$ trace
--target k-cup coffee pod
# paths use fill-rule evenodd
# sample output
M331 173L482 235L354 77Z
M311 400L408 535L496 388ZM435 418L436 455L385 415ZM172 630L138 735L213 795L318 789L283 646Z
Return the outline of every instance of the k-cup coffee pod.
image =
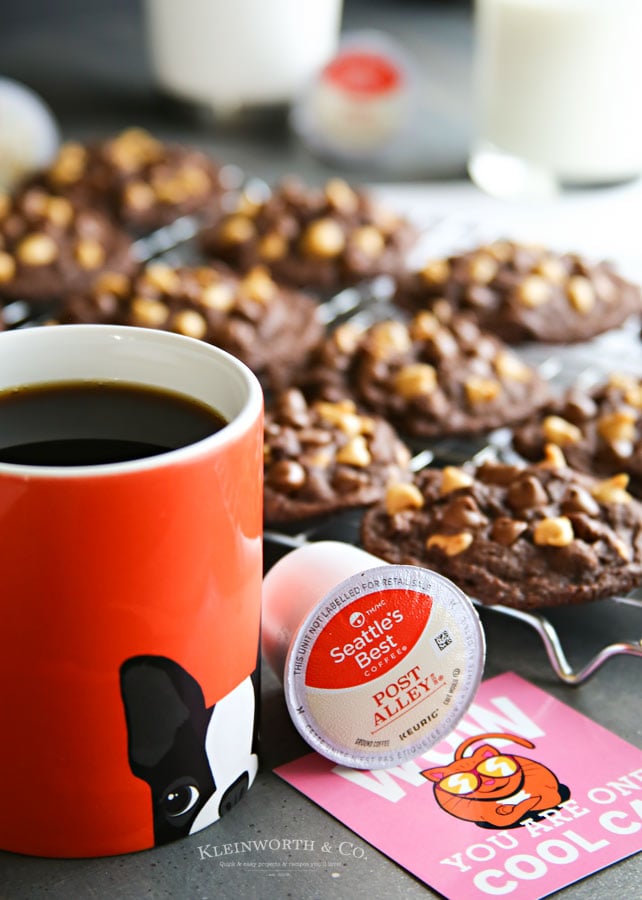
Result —
M287 704L294 725L309 745L322 755L347 767L370 769L388 768L418 757L452 731L473 701L483 673L486 641L472 601L450 580L426 568L389 564L350 545L329 541L307 545L284 556L265 576L263 588L263 654L282 680Z
M50 109L36 93L24 85L12 79L3 77L0 80L0 190L11 190L23 179L52 160L58 148L60 139L58 127Z
M326 64L310 82L292 112L291 119L293 129L312 150L327 156L345 160L381 159L395 152L411 133L418 106L417 80L413 63L407 50L383 32L365 31L345 34L336 56Z

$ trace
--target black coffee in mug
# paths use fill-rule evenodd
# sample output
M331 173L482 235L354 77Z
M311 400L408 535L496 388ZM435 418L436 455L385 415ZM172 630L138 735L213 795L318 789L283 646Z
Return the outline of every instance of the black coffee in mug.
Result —
M76 381L59 383L29 385L0 393L0 462L38 466L87 466L137 460L190 445L219 431L227 422L216 410L192 397L151 386L117 382Z

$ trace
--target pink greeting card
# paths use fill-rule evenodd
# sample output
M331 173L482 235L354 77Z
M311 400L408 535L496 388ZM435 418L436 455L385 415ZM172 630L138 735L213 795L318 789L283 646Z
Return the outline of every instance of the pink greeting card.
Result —
M387 770L365 771L341 767L314 753L277 769L276 773L403 867L451 900L468 900L498 895L537 900L642 849L642 751L510 672L483 682L469 711L449 737L416 760Z

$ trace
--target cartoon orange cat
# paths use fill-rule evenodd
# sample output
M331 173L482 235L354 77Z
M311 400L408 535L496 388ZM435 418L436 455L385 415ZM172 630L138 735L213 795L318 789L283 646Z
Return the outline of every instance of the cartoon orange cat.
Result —
M461 743L455 752L454 761L448 765L427 769L422 772L424 777L435 783L434 792L436 800L445 811L457 818L473 822L481 827L504 829L518 826L527 817L537 818L536 812L552 809L571 796L568 787L561 785L553 772L540 763L524 757L503 753L486 742L469 756L464 758L465 751L478 741L505 739L532 749L535 745L526 739L510 734L484 734L468 739Z

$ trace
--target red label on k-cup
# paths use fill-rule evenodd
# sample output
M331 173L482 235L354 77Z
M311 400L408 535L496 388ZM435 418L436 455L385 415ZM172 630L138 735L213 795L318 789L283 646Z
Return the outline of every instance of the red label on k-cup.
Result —
M365 680L384 675L403 660L414 647L427 626L432 606L432 598L428 595L411 590L392 587L393 576L375 579L382 589L368 593L365 598L353 601L349 607L338 612L321 633L315 643L308 662L305 683L309 688L347 688L362 684ZM371 591L375 584L366 574L362 583L354 585L353 590Z
M389 59L377 53L361 51L346 51L325 67L323 74L324 79L331 83L336 87L351 93L366 95L377 95L384 94L397 89L401 85L402 77L400 71Z

